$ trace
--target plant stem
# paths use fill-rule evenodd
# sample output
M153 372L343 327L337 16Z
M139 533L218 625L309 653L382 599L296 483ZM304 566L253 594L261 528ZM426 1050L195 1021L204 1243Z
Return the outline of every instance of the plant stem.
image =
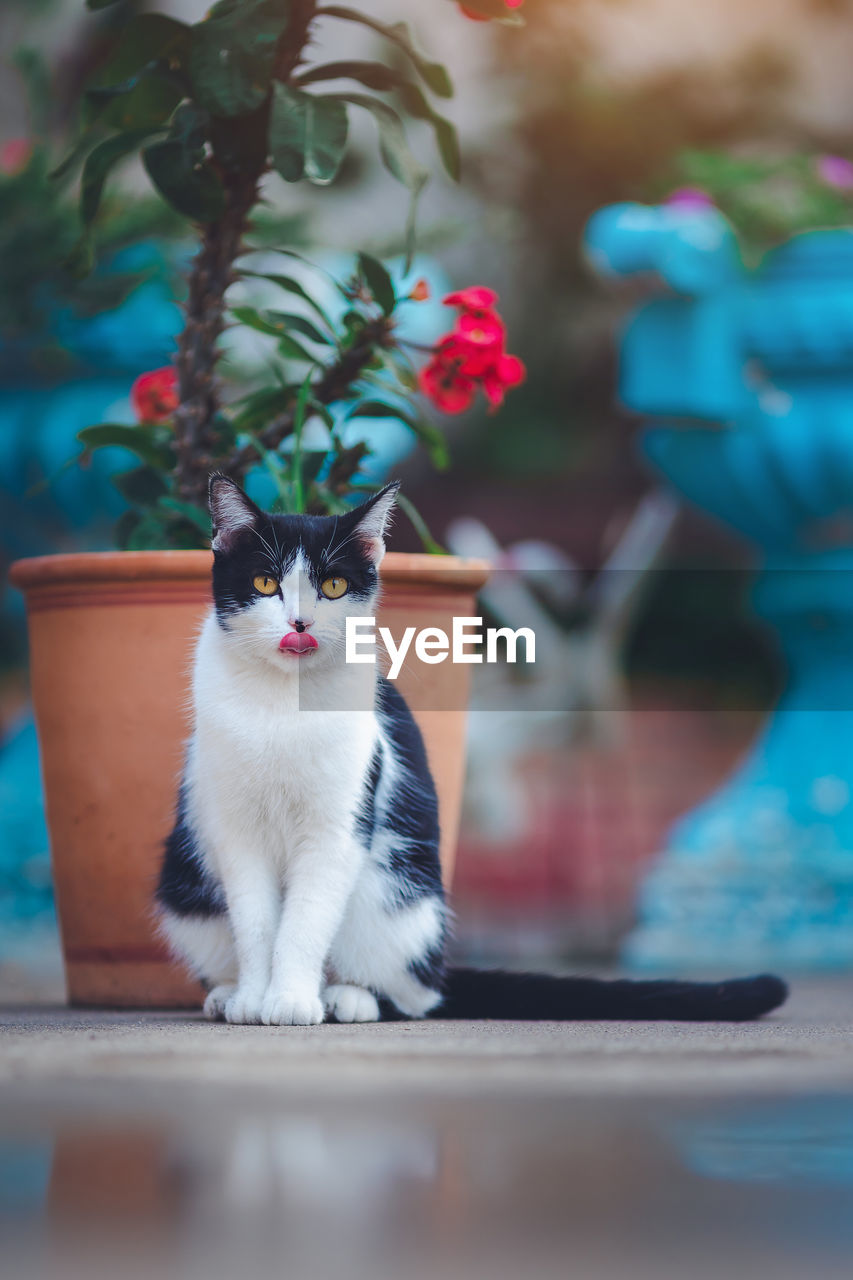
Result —
M233 264L242 251L242 238L250 211L256 201L259 175L233 172L223 175L226 205L222 217L204 227L201 247L193 262L190 275L185 324L178 343L177 364L180 400L174 421L174 439L177 462L175 470L176 488L179 499L204 508L206 504L207 478L213 464L214 437L213 426L220 404L214 369L219 355L218 340L224 326L224 297L232 278Z
M221 175L225 193L225 208L221 217L203 227L201 248L192 263L184 328L178 342L177 365L180 402L174 418L174 442L176 454L175 487L177 498L206 510L208 477L215 464L215 423L220 404L215 368L219 357L218 340L224 327L225 293L233 278L234 261L244 252L243 237L251 210L258 199L258 187L266 167L266 120L263 112L264 153L245 169L221 166ZM300 65L316 10L316 0L294 0L290 21L276 58L275 77L287 82Z

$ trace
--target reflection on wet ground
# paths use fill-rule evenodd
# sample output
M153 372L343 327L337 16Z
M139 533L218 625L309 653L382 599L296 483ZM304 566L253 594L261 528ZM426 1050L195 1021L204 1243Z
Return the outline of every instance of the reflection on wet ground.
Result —
M8 1092L0 1106L0 1220L5 1274L16 1277L206 1276L421 1280L427 1277L579 1277L847 1277L853 1272L853 1096L732 1099L562 1096L407 1097L248 1096L232 1088L173 1086L161 1093L124 1081L83 1088L53 1085Z

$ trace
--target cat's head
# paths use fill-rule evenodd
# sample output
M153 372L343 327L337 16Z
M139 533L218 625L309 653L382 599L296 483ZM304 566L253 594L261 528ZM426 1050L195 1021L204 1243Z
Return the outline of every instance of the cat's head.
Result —
M394 481L357 508L338 516L279 515L263 512L234 481L220 474L210 479L210 506L213 528L213 595L217 618L230 639L248 658L269 662L282 670L323 666L344 661L347 616L374 616L379 590L379 566L385 552L385 538L399 485Z

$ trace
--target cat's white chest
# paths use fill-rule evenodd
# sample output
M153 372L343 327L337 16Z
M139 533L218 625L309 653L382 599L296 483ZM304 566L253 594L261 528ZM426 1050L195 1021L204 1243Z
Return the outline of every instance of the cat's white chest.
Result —
M297 679L278 679L262 670L236 672L223 662L216 633L207 625L199 643L194 678L195 727L188 771L197 804L193 806L213 842L220 843L224 831L230 844L244 842L263 850L278 861L287 860L289 849L325 826L333 814L344 827L352 829L363 794L364 782L379 730L372 710L344 712L306 709L306 690Z

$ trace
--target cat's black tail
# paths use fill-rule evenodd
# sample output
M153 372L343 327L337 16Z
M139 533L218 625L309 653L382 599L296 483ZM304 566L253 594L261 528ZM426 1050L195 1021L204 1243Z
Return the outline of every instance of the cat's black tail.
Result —
M438 1019L485 1019L542 1021L599 1020L632 1021L746 1021L762 1016L784 1003L789 990L784 982L772 974L718 982L605 980L582 977L564 977L500 971L482 971L460 968L447 971L444 1000L429 1016Z

